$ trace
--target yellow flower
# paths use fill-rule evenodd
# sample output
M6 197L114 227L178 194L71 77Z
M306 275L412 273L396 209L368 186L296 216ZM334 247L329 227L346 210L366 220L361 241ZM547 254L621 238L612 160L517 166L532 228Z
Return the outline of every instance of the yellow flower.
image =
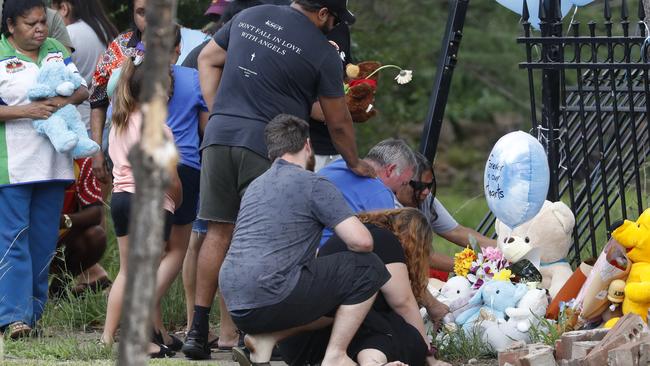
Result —
M473 261L477 258L476 254L473 250L469 248L465 248L463 251L454 255L454 271L457 275L462 276L466 276L471 268Z
M493 280L506 281L510 281L512 274L511 270L507 269L505 269L498 272L493 276Z

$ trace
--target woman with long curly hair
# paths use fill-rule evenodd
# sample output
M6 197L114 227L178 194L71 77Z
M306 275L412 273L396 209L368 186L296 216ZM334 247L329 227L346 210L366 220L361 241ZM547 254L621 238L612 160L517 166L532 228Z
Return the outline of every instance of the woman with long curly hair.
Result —
M385 264L392 277L381 289L371 310L348 348L348 355L362 366L386 365L447 365L431 356L428 337L419 311L418 302L423 302L426 296L428 277L428 259L432 243L432 232L425 216L416 208L403 208L358 214L359 218L368 228L374 240L374 251ZM291 365L316 364L324 353L330 331L326 329L308 335L302 334L282 342L280 347L285 361ZM319 252L319 256L324 256L347 250L342 240L335 235L326 242Z

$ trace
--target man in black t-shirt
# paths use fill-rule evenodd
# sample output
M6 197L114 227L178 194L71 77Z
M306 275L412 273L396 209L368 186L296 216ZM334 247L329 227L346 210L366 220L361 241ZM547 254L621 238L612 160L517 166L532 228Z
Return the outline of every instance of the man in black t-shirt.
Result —
M351 22L355 19L346 7L346 0L296 0L289 6L262 5L244 10L223 26L205 47L198 58L201 87L205 99L211 107L211 116L203 138L199 219L208 220L208 230L199 255L194 316L187 343L195 349L206 347L208 315L217 286L219 269L229 247L241 199L249 183L266 171L270 165L264 138L264 128L269 121L282 112L304 119L309 117L313 103L318 100L323 110L333 142L351 169L359 175L375 177L373 168L358 157L351 118L345 102L343 87L343 72L339 55L324 35L339 22ZM234 325L223 307L219 339L234 344L238 338ZM198 354L209 358L209 351Z

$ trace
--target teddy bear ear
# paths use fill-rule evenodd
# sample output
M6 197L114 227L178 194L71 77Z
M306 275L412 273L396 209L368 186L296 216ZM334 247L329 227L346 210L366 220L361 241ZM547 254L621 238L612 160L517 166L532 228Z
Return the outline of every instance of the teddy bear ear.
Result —
M573 229L575 225L575 217L573 213L569 207L564 203L560 201L552 203L550 208L552 213L561 225L565 233L570 233Z

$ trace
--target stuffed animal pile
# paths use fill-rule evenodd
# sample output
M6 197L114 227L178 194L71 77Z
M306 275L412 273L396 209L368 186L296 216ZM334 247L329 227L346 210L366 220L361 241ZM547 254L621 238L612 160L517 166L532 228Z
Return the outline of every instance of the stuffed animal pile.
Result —
M612 237L620 244L627 249L627 255L632 263L631 269L627 279L624 291L625 295L622 306L622 310L623 314L634 313L642 317L647 323L648 310L650 307L650 209L647 209L635 222L627 220L612 233ZM606 324L606 328L616 323L617 318L613 318Z
M55 111L49 118L42 120L33 120L33 126L37 132L48 137L56 151L60 153L70 153L74 159L92 156L99 151L99 146L88 137L88 133L79 113L74 105L69 104ZM71 96L82 84L82 78L78 73L74 73L61 62L46 62L41 68L37 77L37 84L28 91L29 100L35 101L58 96Z

